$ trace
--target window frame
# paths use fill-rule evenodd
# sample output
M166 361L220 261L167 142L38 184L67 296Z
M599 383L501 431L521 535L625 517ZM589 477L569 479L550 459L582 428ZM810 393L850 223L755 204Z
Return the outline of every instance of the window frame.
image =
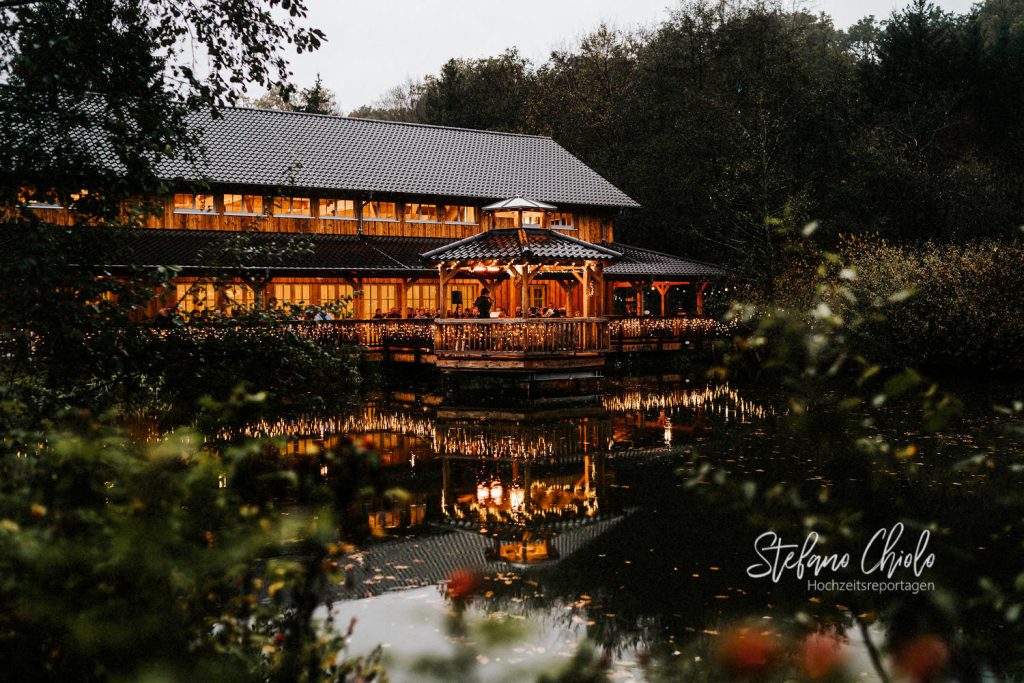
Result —
M571 212L567 212L557 211L559 212L554 212L549 216L548 223L548 227L553 230L578 231L578 229L575 225L575 215ZM571 222L567 224L555 224L550 221L556 216L568 216L571 220Z
M372 201L361 202L360 207L360 214L362 222L384 222L397 223L401 222L399 208L400 204L398 202L388 201L370 200ZM394 214L397 218L386 218L370 217L366 216L363 210L366 205L375 203L380 204L391 204L395 207Z
M444 205L445 213L443 223L447 225L479 226L480 222L479 218L480 212L478 207L469 205L449 205ZM459 209L473 209L476 219L475 221L455 220L447 220L447 209L452 207Z
M317 217L326 220L347 221L358 222L361 218L362 201L354 199L327 197L317 197ZM347 200L353 203L353 216L341 216L326 214L322 213L323 202L335 202L335 206L339 202L346 202ZM337 205L334 209L337 210Z
M313 218L313 201L311 196L293 195L276 195L271 197L270 208L271 216L279 218L304 219L309 219ZM295 199L304 199L308 201L309 210L309 214L297 214L292 212ZM281 213L276 212L276 206L279 200L287 200L288 211Z
M174 214L193 215L218 215L217 204L217 195L210 193L174 193L172 200ZM201 196L208 196L212 201L212 209L208 210L195 208L197 203L196 198ZM177 197L180 195L186 195L191 197L191 208L178 208L178 202Z
M421 224L438 225L443 223L443 219L441 216L441 205L435 203L417 202L402 203L402 216L406 223L411 224ZM434 220L423 219L419 218L408 218L408 211L411 206L421 207L428 206L433 207L434 213ZM422 211L418 210L416 215L422 215Z
M223 215L228 216L255 217L265 216L265 212L246 212L248 211L235 212L227 210L227 203L224 198L228 196L237 196L241 198L243 206L245 202L244 197L259 197L261 202L261 206L266 208L267 204L267 197L263 195L252 193L222 193L221 200L224 207L224 211Z

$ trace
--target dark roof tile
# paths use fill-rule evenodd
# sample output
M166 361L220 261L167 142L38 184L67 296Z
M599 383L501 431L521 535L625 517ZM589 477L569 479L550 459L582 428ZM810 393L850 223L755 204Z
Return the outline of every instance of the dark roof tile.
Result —
M201 130L206 162L195 165L171 160L162 165L160 174L169 179L200 180L229 184L424 195L481 199L503 199L517 195L552 203L636 208L637 203L550 138L497 132L268 110L228 108L216 119L205 113L196 115L194 120Z

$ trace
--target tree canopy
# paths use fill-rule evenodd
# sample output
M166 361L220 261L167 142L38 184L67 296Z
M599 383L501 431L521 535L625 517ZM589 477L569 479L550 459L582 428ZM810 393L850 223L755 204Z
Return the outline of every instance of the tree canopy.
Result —
M867 16L846 30L837 29L827 15L787 9L773 0L725 4L697 0L680 4L667 21L650 30L623 33L602 25L571 49L555 51L543 64L533 64L512 49L489 59L453 59L402 98L358 112L365 116L550 135L640 202L644 209L624 213L617 222L621 238L770 274L786 250L787 237L814 219L824 228L819 234L878 232L891 239L960 242L981 237L1012 238L1024 215L1024 82L1024 1L987 0L962 15L946 12L923 0L917 0L882 21Z

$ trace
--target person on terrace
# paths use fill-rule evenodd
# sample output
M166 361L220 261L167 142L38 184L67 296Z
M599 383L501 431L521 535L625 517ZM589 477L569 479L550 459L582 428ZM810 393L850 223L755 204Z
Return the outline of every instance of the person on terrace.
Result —
M474 309L479 311L478 317L482 319L491 317L490 314L493 304L493 300L489 295L489 289L484 288L479 296L474 303Z

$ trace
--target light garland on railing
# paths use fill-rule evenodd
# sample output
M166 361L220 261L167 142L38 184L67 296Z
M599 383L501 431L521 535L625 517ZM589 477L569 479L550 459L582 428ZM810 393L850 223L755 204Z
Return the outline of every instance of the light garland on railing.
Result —
M702 409L713 414L720 414L727 419L762 419L775 413L771 409L744 398L734 389L727 384L708 385L701 389L676 389L659 392L652 392L647 389L627 390L617 394L605 396L602 401L605 408L612 412L634 412L654 410L668 410L678 408L693 409Z
M719 336L735 333L737 326L735 322L724 323L713 318L703 317L683 317L669 318L647 317L627 317L609 319L609 330L613 339L673 338Z

